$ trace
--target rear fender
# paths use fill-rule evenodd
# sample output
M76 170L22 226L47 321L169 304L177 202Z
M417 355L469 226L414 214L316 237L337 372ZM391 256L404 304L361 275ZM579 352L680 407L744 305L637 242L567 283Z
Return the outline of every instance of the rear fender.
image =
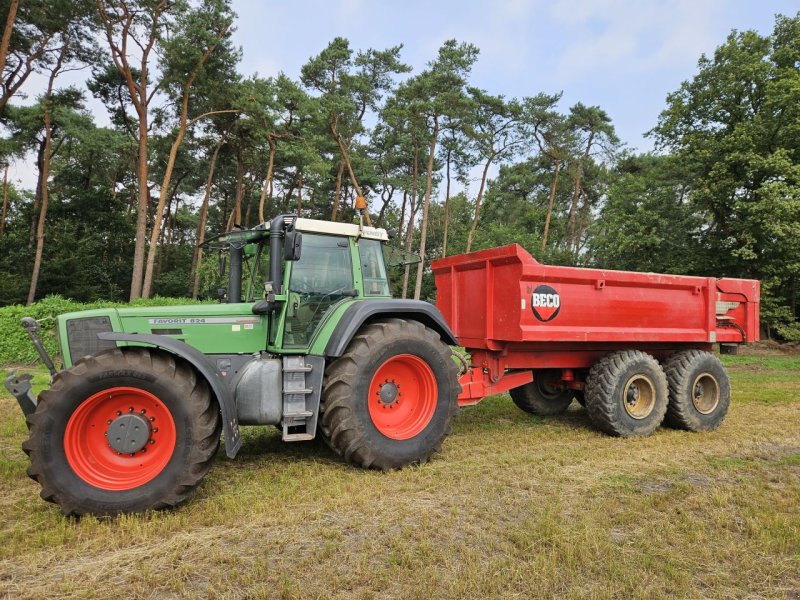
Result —
M181 341L159 335L107 332L98 334L99 339L120 342L131 342L153 346L171 353L190 363L206 381L217 399L223 423L223 433L225 441L226 453L229 458L234 458L242 444L239 428L237 412L232 391L224 381L222 375L216 367L209 363L205 355L193 347Z
M329 358L338 358L343 354L352 339L364 324L387 317L418 321L439 334L443 342L451 346L459 344L437 307L429 303L418 300L364 300L355 302L344 312L328 342L325 349L325 356Z

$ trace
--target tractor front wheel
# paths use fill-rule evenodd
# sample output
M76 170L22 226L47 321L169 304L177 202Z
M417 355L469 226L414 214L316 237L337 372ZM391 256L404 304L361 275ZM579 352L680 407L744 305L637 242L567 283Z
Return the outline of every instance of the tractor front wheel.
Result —
M344 354L329 366L326 372L321 409L321 431L327 443L348 462L359 466L387 470L425 461L440 448L445 437L450 433L456 412L459 390L457 367L451 356L451 350L436 333L416 321L388 320L367 325L354 337Z
M41 393L36 411L28 417L30 437L22 446L32 461L27 473L42 486L41 498L59 504L64 515L79 514L110 515L171 507L184 500L200 482L209 469L219 444L221 423L217 406L212 399L206 382L189 366L170 354L143 348L125 348L112 350L82 359L71 369L58 373L50 389Z

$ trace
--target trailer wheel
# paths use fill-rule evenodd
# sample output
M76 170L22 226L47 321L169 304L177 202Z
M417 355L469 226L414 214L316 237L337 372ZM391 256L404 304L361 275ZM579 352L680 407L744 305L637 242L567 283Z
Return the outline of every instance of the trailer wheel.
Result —
M627 350L611 353L600 360L590 369L585 391L587 408L591 421L601 430L611 435L622 437L651 435L663 421L667 406L668 391L666 377L660 365L652 356L638 350Z
M672 355L665 364L665 370L669 387L669 400L665 422L670 426L691 431L706 431L716 429L724 419L728 411L730 403L730 383L726 370L718 358L711 353L698 350L685 350Z
M219 444L221 425L218 407L212 399L206 382L190 367L170 354L143 348L125 348L112 350L82 359L71 369L58 373L50 389L40 394L37 410L27 418L31 434L22 447L32 461L27 473L42 486L41 498L59 504L64 515L111 515L172 507L187 498L208 471Z
M367 325L354 337L344 354L329 366L326 372L321 405L321 431L326 442L349 463L363 467L387 470L425 461L440 448L443 441L450 432L458 406L457 400L460 389L455 362L451 358L451 350L436 333L416 321L388 320Z
M573 390L565 389L561 386L561 371L556 368L534 371L534 380L527 384L510 390L510 395L514 403L523 411L540 416L548 416L562 414L572 402L574 395Z

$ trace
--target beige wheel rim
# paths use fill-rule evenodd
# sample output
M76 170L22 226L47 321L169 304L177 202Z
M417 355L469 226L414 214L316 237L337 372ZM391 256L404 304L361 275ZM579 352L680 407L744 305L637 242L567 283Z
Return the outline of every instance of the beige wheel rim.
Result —
M655 406L656 400L656 391L653 382L646 375L637 374L630 378L625 385L622 392L622 402L627 413L634 419L640 420L645 418L651 414Z
M692 402L696 410L702 414L709 414L715 410L719 403L720 399L720 387L716 378L712 375L708 373L701 373L695 380L692 386L691 392L692 396Z

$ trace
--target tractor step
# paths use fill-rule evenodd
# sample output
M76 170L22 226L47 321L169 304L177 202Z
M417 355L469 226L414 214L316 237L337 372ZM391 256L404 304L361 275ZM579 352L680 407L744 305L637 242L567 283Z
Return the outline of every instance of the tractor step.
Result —
M282 440L287 441L301 441L314 439L316 431L324 364L324 358L318 356L283 356L283 405L281 425L282 431Z
M304 418L312 416L314 414L310 411L297 411L299 412L285 413L283 415L284 418Z
M307 433L292 433L290 434L284 433L282 440L291 442L292 441L308 441L314 439L315 435Z

